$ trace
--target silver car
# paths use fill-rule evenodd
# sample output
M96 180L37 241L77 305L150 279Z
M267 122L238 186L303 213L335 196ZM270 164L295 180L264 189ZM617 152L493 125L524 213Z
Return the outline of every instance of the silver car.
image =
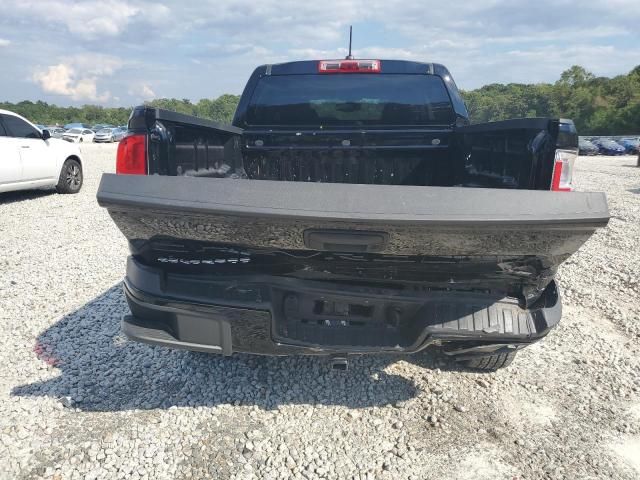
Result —
M119 128L114 129L115 131L114 135L115 141L119 141L123 139L125 137L127 132L127 128L117 127Z
M117 137L117 133L118 133L116 128L104 128L97 131L94 138L94 142L111 142L120 141Z

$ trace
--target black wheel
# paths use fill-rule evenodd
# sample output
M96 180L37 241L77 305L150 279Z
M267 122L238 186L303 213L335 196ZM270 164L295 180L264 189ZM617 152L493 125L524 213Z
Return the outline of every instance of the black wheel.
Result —
M83 138L81 136L79 139L79 143L82 143L83 142Z
M516 352L510 352L506 353L502 353L494 355L481 356L465 359L457 360L460 364L472 369L484 371L494 371L506 367L512 363L516 356Z
M82 168L79 162L74 159L67 159L63 165L60 175L58 183L56 187L57 192L63 194L74 194L79 192L82 186L83 180Z

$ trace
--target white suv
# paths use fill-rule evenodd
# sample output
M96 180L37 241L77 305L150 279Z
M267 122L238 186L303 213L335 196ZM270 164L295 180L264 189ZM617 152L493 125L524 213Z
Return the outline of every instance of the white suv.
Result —
M40 130L33 124L15 113L0 109L0 192L47 187L55 187L59 193L76 193L80 191L83 180L83 163L79 147L59 139L51 138L48 130Z

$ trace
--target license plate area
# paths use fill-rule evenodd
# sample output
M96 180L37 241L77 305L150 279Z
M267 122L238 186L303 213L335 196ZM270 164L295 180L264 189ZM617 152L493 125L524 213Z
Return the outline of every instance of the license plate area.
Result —
M407 300L326 293L277 290L272 297L274 316L273 334L276 340L286 343L325 347L342 347L407 348L415 343L419 334L414 319L425 303Z

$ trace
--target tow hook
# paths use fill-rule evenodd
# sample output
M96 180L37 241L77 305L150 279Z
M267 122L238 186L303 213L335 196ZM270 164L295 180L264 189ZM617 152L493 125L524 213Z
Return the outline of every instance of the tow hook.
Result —
M331 358L331 368L334 370L343 371L347 371L348 369L348 361L346 357L336 356L332 357Z

